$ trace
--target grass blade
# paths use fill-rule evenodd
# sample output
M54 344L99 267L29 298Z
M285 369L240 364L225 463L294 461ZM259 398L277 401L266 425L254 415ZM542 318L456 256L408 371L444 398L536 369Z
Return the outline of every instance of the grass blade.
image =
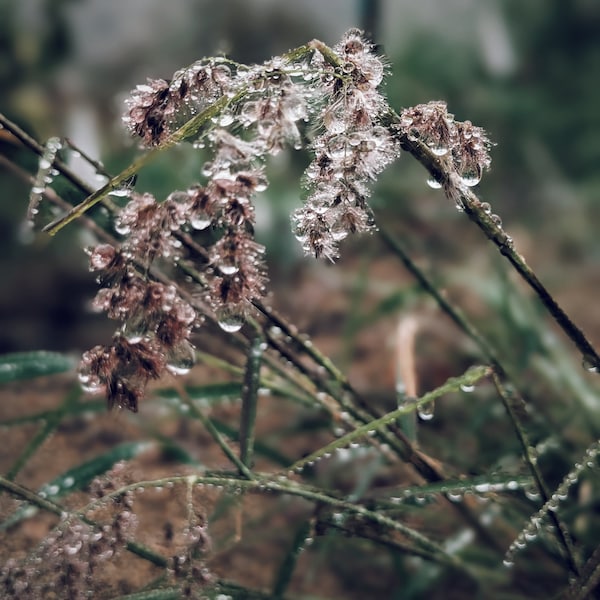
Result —
M71 371L75 366L76 362L74 358L65 354L43 351L34 351L36 352L16 353L7 354L0 356L0 384L7 383L18 380L30 379L38 377Z

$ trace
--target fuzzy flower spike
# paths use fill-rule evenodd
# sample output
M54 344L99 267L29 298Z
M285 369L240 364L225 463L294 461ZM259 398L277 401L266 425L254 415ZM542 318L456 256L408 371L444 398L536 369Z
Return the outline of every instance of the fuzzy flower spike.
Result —
M335 67L318 55L314 59L323 71L324 101L319 117L320 130L313 143L314 158L306 172L305 180L307 195L303 207L295 211L292 217L295 234L306 253L334 260L338 255L338 243L351 233L369 231L374 228L372 213L367 203L370 192L368 185L385 167L399 155L399 146L388 130L380 124L380 119L389 106L378 90L384 76L384 64L358 30L350 30L333 49L341 65Z

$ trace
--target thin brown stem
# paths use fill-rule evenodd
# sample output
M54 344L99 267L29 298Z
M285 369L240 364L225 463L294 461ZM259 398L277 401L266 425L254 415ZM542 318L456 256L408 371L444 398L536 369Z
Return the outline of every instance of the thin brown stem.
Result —
M466 215L481 229L484 234L498 249L535 293L564 333L569 337L582 354L584 362L590 370L600 370L600 356L579 327L575 324L542 283L523 257L515 248L513 241L491 215L485 211L480 200L471 190L457 181L458 177L455 173L448 171L444 160L437 156L424 144L417 140L412 140L399 128L400 118L393 110L389 116L389 123L396 134L401 147L423 165L436 180L441 183L446 191L450 190L454 201L461 205Z

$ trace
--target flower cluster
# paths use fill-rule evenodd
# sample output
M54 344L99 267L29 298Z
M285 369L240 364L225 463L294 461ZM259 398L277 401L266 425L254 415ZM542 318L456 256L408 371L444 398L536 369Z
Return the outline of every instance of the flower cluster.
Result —
M110 560L118 559L122 551L133 537L139 520L133 510L133 491L128 491L113 497L109 503L100 503L94 507L95 502L133 481L127 477L125 463L120 462L104 475L93 480L90 486L92 498L91 510L85 516L104 523L96 526L72 516L65 516L43 540L35 552L25 561L9 560L0 571L0 598L50 598L65 597L84 600L97 590L106 595L106 581L102 579L102 573Z
M67 518L60 523L43 541L37 551L25 561L9 560L0 571L0 596L4 598L52 598L65 597L77 600L83 600L90 597L90 591L97 590L106 593L106 582L102 579L102 573L108 561L117 558L133 535L137 524L137 516L126 508L115 512L112 521L98 529L78 519Z
M401 115L400 126L401 131L405 133L409 140L422 142L437 156L444 157L451 171L455 171L459 176L463 184L469 187L478 185L484 170L488 169L491 163L489 152L491 144L485 132L482 128L474 126L470 121L460 122L455 120L453 114L449 113L445 102L435 101L426 104L422 104L404 110Z
M388 105L377 89L383 78L384 66L381 58L374 54L372 46L364 40L359 31L351 29L333 49L339 59L340 66L333 66L321 57L315 58L324 72L323 83L325 102L320 115L322 130L311 145L315 155L306 172L306 184L308 191L304 206L293 213L294 232L305 252L334 260L337 256L337 243L351 233L368 231L373 228L373 217L366 201L370 193L368 185L399 153L399 148L389 130L379 123Z
M254 166L255 146L232 135L223 129L216 129L210 136L214 154L212 162L204 164L204 173L211 178L206 186L195 190L193 206L200 222L195 227L211 225L221 232L221 237L214 242L208 250L210 268L206 273L208 288L208 301L215 312L219 323L224 330L231 332L239 330L244 322L246 310L251 300L264 295L266 280L263 262L264 248L253 239L255 213L252 198L256 193L265 190L267 183L261 169Z
M146 84L138 85L126 101L128 110L123 120L132 135L140 137L146 146L155 146L164 142L176 127L182 124L186 119L208 107L210 104L229 91L232 80L231 68L226 60L216 59L198 61L189 67L176 72L171 80L157 79L148 79Z
M83 355L79 373L80 380L85 390L93 393L102 392L106 394L109 407L118 406L135 411L149 381L158 378L167 370L176 374L187 372L194 363L194 350L189 340L197 318L195 309L182 298L175 286L150 279L149 274L152 263L159 257L170 257L179 250L180 242L173 234L186 222L186 211L190 208L181 198L181 194L174 193L162 203L157 203L150 194L134 194L117 219L116 230L128 236L120 247L116 248L109 244L101 244L90 250L90 269L99 273L98 280L102 286L93 302L94 308L106 312L110 318L120 321L121 325L110 346L97 346ZM185 200L189 199L188 194L182 194Z
M489 142L484 131L468 122L457 123L441 101L403 110L399 124L390 125L396 118L379 90L386 65L359 31L352 28L332 50L314 41L303 50L248 67L223 59L206 59L176 73L171 80L151 80L132 91L124 120L130 132L148 146L164 144L174 130L197 114L202 126L194 144L211 154L200 170L204 180L159 202L150 194L134 194L117 217L115 230L125 238L119 248L104 243L90 251L90 268L99 274L100 289L93 305L122 323L110 346L97 346L84 355L79 378L89 391L106 390L109 406L125 407L135 411L149 381L167 371L183 373L192 366L195 354L189 338L199 319L196 311L175 287L153 278L153 264L158 260L177 263L189 249L198 250L197 237L202 239L202 264L193 297L210 307L220 326L229 333L241 329L252 301L266 294L264 248L254 240L254 197L269 185L264 174L265 159L288 145L300 149L304 133L302 121L316 122L311 149L314 157L305 172L306 202L292 214L293 230L306 253L334 260L338 255L338 243L352 233L373 231L375 223L368 202L370 185L384 168L399 155L401 136L424 143L468 186L475 185L489 164Z
M309 113L307 87L293 80L291 74L286 72L287 65L280 59L274 59L263 65L250 69L246 77L248 84L248 95L235 118L246 129L253 128L254 145L259 152L274 154L286 146L290 145L299 150L302 144L301 135L298 122L307 118Z

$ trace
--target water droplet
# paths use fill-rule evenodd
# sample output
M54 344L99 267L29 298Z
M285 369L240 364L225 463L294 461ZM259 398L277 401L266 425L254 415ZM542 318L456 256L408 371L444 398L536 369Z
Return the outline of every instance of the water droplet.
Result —
M184 375L188 373L195 364L195 354L193 346L186 341L171 350L166 358L167 363L165 368L175 375Z
M234 116L230 113L224 113L219 120L219 125L223 127L227 127L233 123L234 121Z
M70 555L74 555L78 553L82 547L83 543L81 539L77 539L79 540L75 540L72 544L65 544L64 547L66 554Z
M53 496L57 495L60 491L60 487L56 484L52 484L47 486L46 487L46 492L48 496Z
M508 558L505 558L503 561L503 566L507 568L511 568L514 567L514 561Z
M442 188L442 184L434 178L432 177L431 177L426 180L427 185L431 188L434 189L440 189Z
M239 266L233 262L226 262L224 261L217 264L218 268L221 273L228 276L233 275L239 271Z
M531 542L537 539L537 533L532 531L527 531L524 533L524 537L527 542Z
M88 371L81 371L78 375L78 377L81 387L84 392L94 394L98 393L103 390L103 386L100 381L96 376L92 376Z
M502 226L502 220L500 216L495 214L492 214L491 217L492 222L498 227L501 228Z
M462 493L460 492L452 492L448 491L446 494L447 498L452 502L458 502L462 501L463 497Z
M584 369L591 373L599 373L600 367L597 361L595 361L593 357L584 356L582 360L582 365Z
M127 235L131 232L131 228L129 224L124 223L121 221L117 221L114 226L115 231L119 234L122 235Z
M540 494L538 490L535 486L527 486L524 490L525 495L529 500L534 501L539 501L541 498Z
M449 149L447 146L443 145L431 145L429 146L433 154L440 157L445 155L448 153Z
M461 384L460 387L461 390L466 393L470 393L474 391L475 387L474 385Z
M467 168L461 173L461 179L463 184L469 187L475 186L480 182L482 173L479 165L475 165Z
M197 211L190 219L190 224L194 229L199 230L203 230L207 228L211 225L212 219L209 214L203 211Z
M432 401L420 406L417 410L417 413L419 418L424 421L428 421L432 419L434 415L435 406L433 401Z
M225 331L229 333L233 333L239 331L245 323L245 315L243 310L238 307L225 305L216 311L216 315L219 326Z
M130 196L131 192L131 188L122 187L124 188L118 188L111 190L108 194L108 195L116 197L126 197Z

